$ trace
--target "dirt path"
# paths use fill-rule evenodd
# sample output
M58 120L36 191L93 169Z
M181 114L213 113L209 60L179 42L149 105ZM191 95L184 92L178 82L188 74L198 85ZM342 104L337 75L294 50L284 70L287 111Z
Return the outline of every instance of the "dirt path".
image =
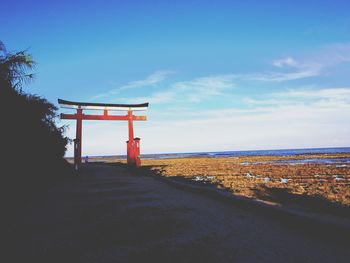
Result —
M31 262L100 262L270 262L350 262L350 253L347 244L331 240L321 235L313 236L294 226L287 225L279 220L267 217L206 196L173 186L148 176L135 176L124 167L113 167L101 164L90 164L85 167L81 176L61 184L50 192L46 199L32 207L28 207L24 220L28 230L20 245L20 255Z

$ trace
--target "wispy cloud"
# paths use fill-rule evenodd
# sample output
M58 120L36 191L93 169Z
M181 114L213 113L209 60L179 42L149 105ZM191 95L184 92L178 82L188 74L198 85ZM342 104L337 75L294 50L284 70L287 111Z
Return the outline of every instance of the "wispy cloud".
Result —
M235 75L212 75L214 76L209 76L197 78L187 81L181 81L172 83L166 90L155 92L146 97L142 97L126 98L124 99L132 102L136 102L149 101L150 103L154 103L161 104L159 103L178 102L189 102L193 103L207 100L217 96L225 95L224 91L228 90L235 87L234 81L236 77Z
M164 90L151 93L148 97L144 97L124 98L131 102L138 102L147 101L158 104L171 102L185 102L196 103L212 99L221 96L227 96L227 92L238 86L238 83L255 81L253 82L280 82L310 77L315 76L319 74L318 69L314 68L315 69L307 69L295 72L283 73L276 72L256 74L228 74L214 75L201 77L186 81L179 81L171 84Z
M296 98L318 98L334 100L346 100L350 102L350 88L328 88L324 89L310 89L294 90L290 90L286 92L282 93L277 93L277 95L291 98L295 97Z
M253 74L241 75L241 80L247 81L251 81L272 82L282 82L301 79L317 76L320 74L320 69L316 67L315 68L311 68L303 70L292 72L283 73L279 72L275 72L259 74Z
M111 96L119 93L120 91L130 89L141 88L145 87L154 86L162 82L170 75L174 73L174 71L166 71L158 70L160 71L156 71L148 76L144 79L135 81L132 81L122 86L115 88L103 93L97 95L91 98L93 99L97 99Z
M314 59L302 59L304 60L294 58L290 56L287 57L278 59L272 61L272 65L276 67L286 69L286 68L303 69L318 69L323 67L324 66L321 62Z
M127 98L126 97L122 98L118 98L115 102L118 103L122 102L129 103L141 103L148 102L152 104L160 104L169 102L174 100L175 96L176 96L176 92L171 90L166 90L168 91L163 91L152 93L151 95L147 96Z
M295 108L299 113L304 109L319 111L340 110L345 109L350 110L350 88L342 87L344 88L328 88L326 89L308 88L297 90L288 90L284 92L263 94L263 98L254 98L248 97L242 98L242 102L248 107L238 107L222 108L207 110L192 110L190 113L188 109L181 110L179 109L160 113L165 117L169 116L173 117L178 116L186 115L191 122L197 119L203 120L202 118L204 115L206 120L219 118L220 116L227 119L227 116L252 116L259 118L260 114L264 114L270 112L276 112L282 109L291 109Z
M268 79L280 81L281 80L290 80L294 79L310 77L320 75L328 68L346 62L350 62L350 43L338 43L329 45L306 56L297 59L297 58L290 56L278 59L272 61L272 65L280 69L293 69L297 71L289 73L274 73L267 77L259 78L257 79L263 80Z
M149 86L153 86L165 80L169 75L174 73L174 71L156 71L142 80L133 81L128 83L127 84L116 89L116 91L119 91L127 89L131 89Z
M237 77L234 75L213 75L215 76L210 76L193 79L194 80L174 83L171 88L172 91L180 96L190 102L199 102L215 96L223 95L226 90L236 87L234 81Z
M135 102L148 101L152 103L185 102L195 103L204 101L223 96L231 95L229 91L236 87L241 87L259 84L264 87L265 82L278 83L304 79L320 76L327 73L326 69L344 62L350 61L350 43L344 43L342 44L333 44L319 50L313 54L298 57L288 56L273 60L271 64L274 68L270 71L241 74L234 73L230 74L209 75L188 80L178 81L164 85L159 89L149 89L145 92L149 94L142 97L125 98L129 102ZM113 95L119 94L119 92L131 89L150 87L156 87L175 72L160 70L151 74L144 79L133 81L104 93L98 94L92 98L96 99L108 97L113 102ZM118 98L118 103L122 100Z
M350 43L337 43L335 44L329 45L320 51L313 55L313 59L316 60L320 61L324 66L332 66L336 64L346 62L350 62Z
M279 93L275 93L265 94L263 99L244 98L244 102L249 105L254 107L259 106L275 106L273 107L304 105L316 105L330 108L333 107L339 108L340 107L350 107L350 88L340 88L312 89L292 89Z

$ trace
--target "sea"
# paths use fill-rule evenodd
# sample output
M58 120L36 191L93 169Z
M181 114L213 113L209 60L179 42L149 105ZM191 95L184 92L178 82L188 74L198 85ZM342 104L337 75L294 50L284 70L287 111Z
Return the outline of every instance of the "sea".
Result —
M141 159L146 160L152 160L172 158L182 158L205 157L217 158L224 157L254 156L268 155L266 156L293 156L313 154L325 154L346 153L350 153L350 147L340 147L338 148L318 148L296 149L265 150L259 150L237 151L226 151L204 152L175 153L149 154L145 154L141 155ZM295 164L318 163L337 163L350 164L350 158L314 158L299 160L289 160L273 161L287 164Z

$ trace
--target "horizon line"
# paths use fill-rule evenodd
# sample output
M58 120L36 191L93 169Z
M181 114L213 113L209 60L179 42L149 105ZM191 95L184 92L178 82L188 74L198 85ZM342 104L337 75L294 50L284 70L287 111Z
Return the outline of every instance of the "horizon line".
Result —
M262 151L272 151L301 150L310 150L331 149L350 149L350 146L337 146L335 147L321 147L301 148L286 148L266 149L258 149L252 150L254 149L246 150L232 150L212 151L204 151L184 152L169 152L153 153L149 153L141 154L141 156L154 155L161 155L182 154L188 154L209 153L215 153L236 152L252 152L257 151L255 152ZM126 154L120 154L106 155L100 154L102 155L82 155L83 158L83 156L96 157L104 157L125 156L126 158ZM64 158L74 158L74 156L64 156Z

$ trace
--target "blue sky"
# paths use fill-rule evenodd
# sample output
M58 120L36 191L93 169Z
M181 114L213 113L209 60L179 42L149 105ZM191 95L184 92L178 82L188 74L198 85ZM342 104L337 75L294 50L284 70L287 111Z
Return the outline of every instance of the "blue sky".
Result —
M28 87L27 91L42 95L55 104L58 98L81 101L119 103L150 102L150 109L146 113L149 118L148 122L136 123L136 135L142 138L141 144L143 153L262 149L350 146L350 83L350 1L231 1L217 0L211 1L19 1L1 2L0 37L10 51L28 49L37 62L36 81ZM125 141L127 136L126 123L85 121L83 133L83 154L121 154L125 152ZM68 136L74 138L75 122L62 120L61 124L69 124ZM70 147L66 155L73 154Z

